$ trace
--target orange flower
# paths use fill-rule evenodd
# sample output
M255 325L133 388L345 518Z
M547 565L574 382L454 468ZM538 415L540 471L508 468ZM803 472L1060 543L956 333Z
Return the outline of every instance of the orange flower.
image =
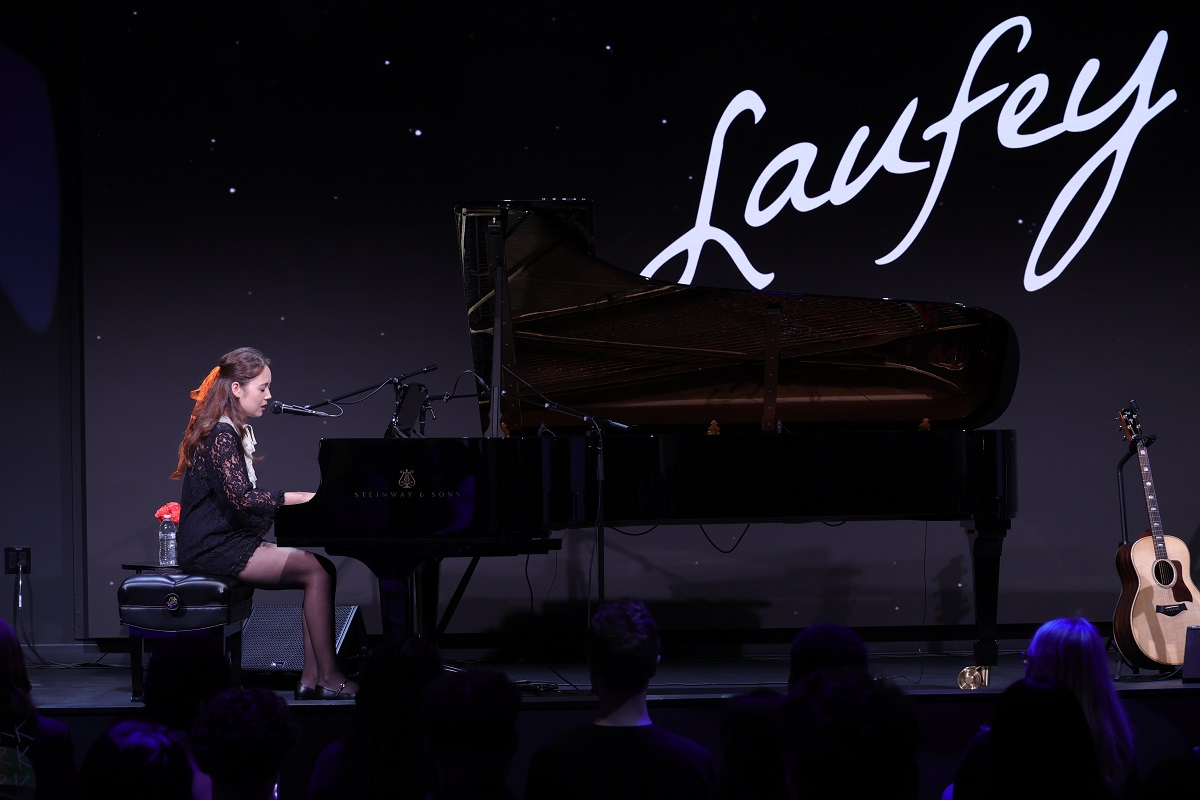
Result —
M170 514L173 521L179 524L181 508L179 502L171 501L160 507L155 513L155 517L161 521L165 515Z

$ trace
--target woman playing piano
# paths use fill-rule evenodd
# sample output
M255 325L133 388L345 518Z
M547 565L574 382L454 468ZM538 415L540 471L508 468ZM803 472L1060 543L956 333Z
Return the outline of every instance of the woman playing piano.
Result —
M296 699L354 699L358 688L338 667L334 642L334 600L337 574L330 559L299 548L279 547L265 539L278 507L306 502L314 496L311 492L273 491L258 488L254 465L255 437L248 420L261 417L269 402L272 376L268 360L258 349L243 347L226 354L191 396L196 402L180 446L178 466L171 479L183 478L178 536L178 562L183 571L235 577L251 587L269 589L303 589L302 616L304 664L295 693Z

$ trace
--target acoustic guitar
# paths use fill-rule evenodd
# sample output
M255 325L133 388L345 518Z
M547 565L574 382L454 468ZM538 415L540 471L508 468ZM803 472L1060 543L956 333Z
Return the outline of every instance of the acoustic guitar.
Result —
M1150 528L1138 538L1119 547L1116 554L1116 566L1122 582L1122 591L1114 614L1113 639L1121 655L1130 665L1152 669L1177 667L1183 664L1187 628L1200 624L1200 592L1190 577L1190 557L1186 544L1175 536L1164 535L1157 495L1150 466L1147 441L1141 431L1136 406L1121 411L1118 417L1127 440L1136 447L1149 518Z

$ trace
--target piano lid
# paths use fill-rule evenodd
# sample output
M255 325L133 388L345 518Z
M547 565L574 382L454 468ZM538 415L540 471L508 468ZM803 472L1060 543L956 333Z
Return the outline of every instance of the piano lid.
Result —
M1019 356L1015 334L1005 319L985 309L949 303L796 294L690 286L649 280L596 258L590 200L462 203L455 209L474 369L490 386L497 380L503 391L499 416L511 434L533 434L543 425L553 430L585 427L584 415L649 430L704 430L715 420L723 429L791 430L815 426L913 428L926 418L936 427L978 428L995 420L1008 406L1015 383ZM488 433L493 416L488 397L480 402L481 428ZM496 306L496 275L502 275L500 307Z

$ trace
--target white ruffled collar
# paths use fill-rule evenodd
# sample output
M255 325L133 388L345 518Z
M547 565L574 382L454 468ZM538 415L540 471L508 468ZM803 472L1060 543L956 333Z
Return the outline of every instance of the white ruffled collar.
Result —
M245 423L242 443L249 482L253 488L256 488L256 477L252 457L255 451L256 441L252 427ZM237 427L228 416L223 415L219 421L229 424L236 431Z

